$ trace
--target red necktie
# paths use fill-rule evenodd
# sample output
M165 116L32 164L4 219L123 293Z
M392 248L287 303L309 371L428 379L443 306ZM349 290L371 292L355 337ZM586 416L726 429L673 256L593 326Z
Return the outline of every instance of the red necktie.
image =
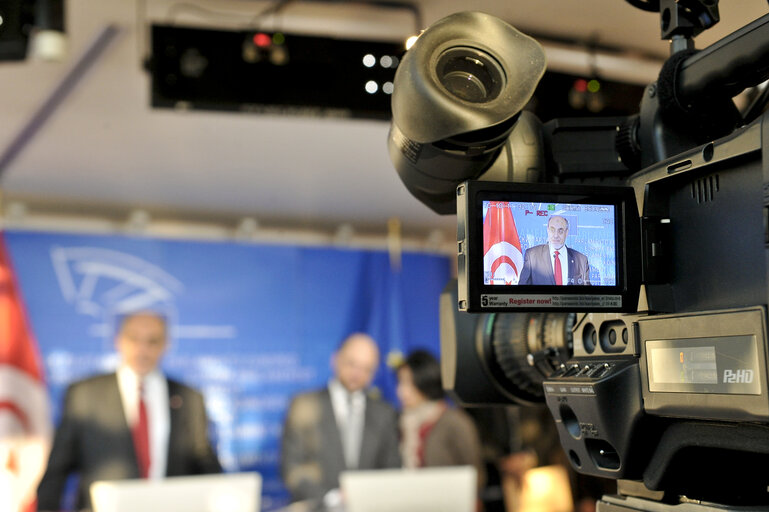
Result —
M143 390L140 383L138 405L138 413L135 424L132 429L132 433L140 475L141 478L148 478L150 462L149 439L148 423L146 406L143 397Z
M559 257L559 253L556 249L555 253L554 266L555 281L556 285L562 285L562 268L561 263Z

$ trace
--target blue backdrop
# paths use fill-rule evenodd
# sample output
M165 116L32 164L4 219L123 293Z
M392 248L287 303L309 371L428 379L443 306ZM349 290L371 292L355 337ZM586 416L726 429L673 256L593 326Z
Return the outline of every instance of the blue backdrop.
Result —
M58 422L64 389L73 380L114 369L117 361L112 342L115 318L121 311L142 308L162 309L171 319L171 344L163 363L166 373L201 390L206 398L218 454L226 471L259 471L264 479L264 509L285 506L287 496L278 472L280 435L286 407L293 393L324 385L330 374L329 357L344 336L353 331L367 331L377 339L384 355L424 347L438 354L438 296L450 276L448 257L418 253L404 253L400 272L392 269L386 251L173 240L15 231L5 231L5 237L44 362L54 418ZM375 384L395 406L394 377L383 359Z

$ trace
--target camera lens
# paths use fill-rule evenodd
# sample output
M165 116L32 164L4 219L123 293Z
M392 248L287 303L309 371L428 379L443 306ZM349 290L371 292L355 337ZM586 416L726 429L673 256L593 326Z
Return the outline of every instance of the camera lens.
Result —
M505 75L500 66L495 59L486 53L477 49L465 47L455 47L445 51L439 56L436 72L441 85L450 93L459 99L474 103L481 103L491 101L497 97L504 85Z

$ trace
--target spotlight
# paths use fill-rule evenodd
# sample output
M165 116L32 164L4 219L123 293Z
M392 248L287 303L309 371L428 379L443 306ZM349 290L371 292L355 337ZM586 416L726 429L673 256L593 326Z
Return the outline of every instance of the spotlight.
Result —
M64 4L63 0L38 0L35 6L35 27L32 33L31 48L31 56L36 59L48 61L62 61L66 54L67 42L65 32Z

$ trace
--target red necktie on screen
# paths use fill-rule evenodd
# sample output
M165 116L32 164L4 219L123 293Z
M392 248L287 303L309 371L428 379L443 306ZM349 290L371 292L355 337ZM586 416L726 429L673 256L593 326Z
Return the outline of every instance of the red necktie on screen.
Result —
M139 389L138 406L138 412L136 421L133 427L132 432L140 476L142 478L148 478L150 462L149 439L149 435L147 413L146 405L143 396L143 387L140 383Z
M555 281L556 285L562 285L562 268L559 256L559 251L555 251L554 267Z

